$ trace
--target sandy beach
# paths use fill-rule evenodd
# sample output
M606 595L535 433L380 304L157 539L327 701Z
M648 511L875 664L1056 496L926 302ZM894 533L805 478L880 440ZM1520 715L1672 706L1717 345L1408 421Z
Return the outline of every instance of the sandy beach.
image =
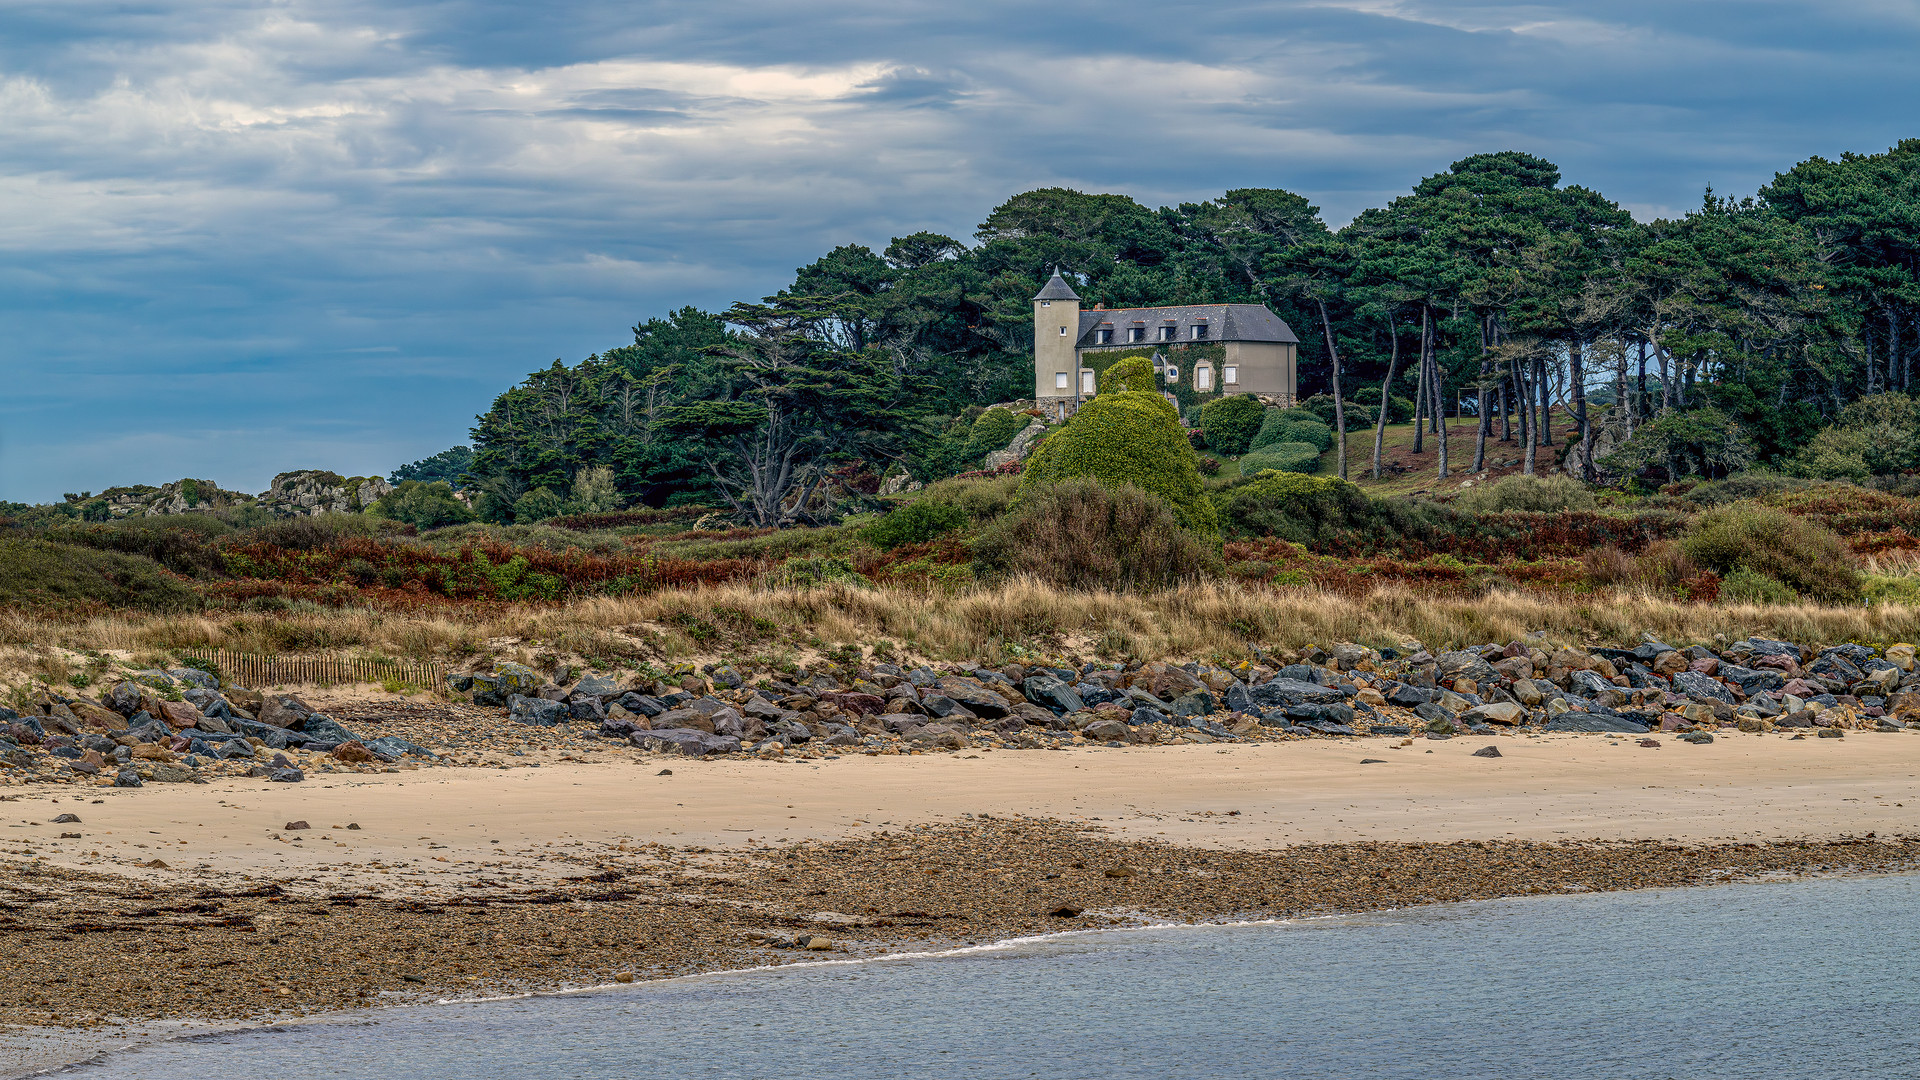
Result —
M317 778L298 786L228 778L201 785L24 789L4 805L9 853L80 869L107 869L158 882L261 874L369 888L504 876L563 877L577 859L625 845L657 843L718 849L859 836L910 823L950 822L981 814L1098 823L1115 838L1246 849L1360 841L1651 839L1692 843L1920 832L1920 736L1859 732L1843 739L1792 739L1790 735L1726 733L1705 746L1664 739L1658 750L1599 735L1303 742L878 756L790 762L660 757L622 749L582 755L533 754L511 766ZM81 817L77 825L50 824L63 811ZM1500 758L1471 756L1491 744ZM286 832L293 821L307 821L311 830ZM167 869L139 867L158 858Z

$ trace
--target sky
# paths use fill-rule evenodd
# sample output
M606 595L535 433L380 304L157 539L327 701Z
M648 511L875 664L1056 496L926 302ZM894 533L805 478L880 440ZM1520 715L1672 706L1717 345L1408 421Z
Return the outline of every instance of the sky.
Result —
M690 303L711 310L773 292L830 247L932 230L964 239L1008 195L1046 185L1128 194L1151 206L1203 200L1236 187L1285 187L1310 197L1335 226L1468 154L1513 149L1540 154L1645 219L1689 211L1706 188L1746 195L1807 156L1880 151L1920 130L1908 114L1920 94L1920 6L1906 0L1599 0L1529 3L1355 0L1183 3L954 0L662 3L645 0L0 0L0 501L49 502L66 493L195 477L251 493L292 468L374 475L464 441L475 415L531 369L630 342L632 325Z

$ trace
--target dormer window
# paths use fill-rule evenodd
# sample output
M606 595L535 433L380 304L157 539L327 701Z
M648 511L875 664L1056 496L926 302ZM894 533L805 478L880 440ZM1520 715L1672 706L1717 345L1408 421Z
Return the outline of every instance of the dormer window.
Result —
M1128 341L1135 343L1145 341L1145 328L1136 326L1128 328Z
M1191 330L1191 338L1194 340L1205 340L1208 335L1207 323L1199 322L1192 325Z
M1177 324L1165 324L1160 329L1159 341L1173 341L1177 339Z
M1113 330L1109 329L1101 329L1095 331L1095 343L1103 345L1112 343Z

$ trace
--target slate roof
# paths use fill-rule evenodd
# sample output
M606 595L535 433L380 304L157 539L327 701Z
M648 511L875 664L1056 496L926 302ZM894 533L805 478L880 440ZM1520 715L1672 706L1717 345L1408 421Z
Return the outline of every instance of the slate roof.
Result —
M1033 300L1076 300L1080 299L1056 269L1051 278L1033 298Z
M1077 347L1095 347L1094 330L1105 328L1114 330L1110 345L1147 344L1194 344L1190 328L1197 323L1205 323L1208 328L1204 343L1235 341L1270 342L1298 344L1299 340L1288 324L1262 304L1217 304L1098 310L1081 310ZM1127 341L1127 328L1141 325L1147 330L1145 342L1131 343ZM1159 327L1170 324L1176 326L1175 340L1161 343Z

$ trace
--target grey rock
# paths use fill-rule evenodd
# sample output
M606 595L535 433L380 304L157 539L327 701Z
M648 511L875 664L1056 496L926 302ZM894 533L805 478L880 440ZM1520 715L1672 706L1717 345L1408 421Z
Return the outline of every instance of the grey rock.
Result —
M1331 704L1344 700L1345 695L1337 689L1295 679L1277 678L1250 688L1250 696L1263 707L1283 706L1291 704L1310 703Z
M178 683L182 685L212 690L218 690L220 684L218 678L210 673L195 668L168 669L167 674Z
M1130 723L1134 725L1153 724L1174 724L1187 725L1165 713L1149 707L1141 707L1134 710L1130 716Z
M358 741L361 737L324 714L313 713L306 718L300 730L309 742L319 742L335 745L350 741Z
M1093 722L1082 729L1082 735L1090 740L1131 742L1134 738L1133 732L1127 725L1116 720L1103 718Z
M1683 671L1675 674L1672 680L1675 692L1697 701L1716 701L1730 706L1736 703L1733 695L1723 686L1712 678L1696 672Z
M136 771L130 768L123 768L117 771L113 786L123 788L135 788L143 786L143 781Z
M1172 704L1171 714L1178 716L1205 716L1215 711L1213 695L1206 690L1195 690L1179 696Z
M1402 683L1393 685L1384 696L1389 704L1403 708L1412 709L1423 703L1431 703L1434 698L1434 691L1411 686Z
M572 719L589 722L598 722L606 718L606 713L602 702L597 696L583 695L576 691L565 704Z
M1750 696L1764 691L1777 690L1784 686L1785 680L1781 672L1771 669L1754 669L1723 662L1718 669L1718 675L1739 686L1744 695Z
M296 783L303 782L305 778L303 771L297 768L277 768L268 770L267 776L268 782L287 783Z
M657 698L633 692L628 692L621 695L617 700L620 705L635 714L648 717L655 717L667 711L667 705Z
M633 745L655 752L674 753L697 757L715 753L730 753L740 750L740 740L734 737L717 735L692 729L675 728L635 732L629 737Z
M1303 703L1286 707L1285 712L1287 718L1301 723L1325 725L1347 725L1355 718L1355 710L1344 705Z
M1435 659L1441 678L1447 680L1464 677L1479 683L1493 682L1498 676L1489 663L1476 652L1464 651L1441 652Z
M957 718L969 720L977 718L974 713L954 699L943 694L935 693L923 693L921 701L921 705L929 715L943 719Z
M1227 711L1240 714L1254 714L1259 708L1246 686L1236 681L1228 686L1224 696L1224 704Z
M555 726L565 722L572 715L569 707L563 703L516 693L508 696L509 718L518 722L535 726Z
M363 745L376 754L396 760L402 756L410 756L432 758L436 756L432 750L396 736L383 736L378 738L364 741Z
M1062 679L1051 675L1028 676L1020 687L1029 702L1060 715L1080 711L1088 706L1083 698Z

